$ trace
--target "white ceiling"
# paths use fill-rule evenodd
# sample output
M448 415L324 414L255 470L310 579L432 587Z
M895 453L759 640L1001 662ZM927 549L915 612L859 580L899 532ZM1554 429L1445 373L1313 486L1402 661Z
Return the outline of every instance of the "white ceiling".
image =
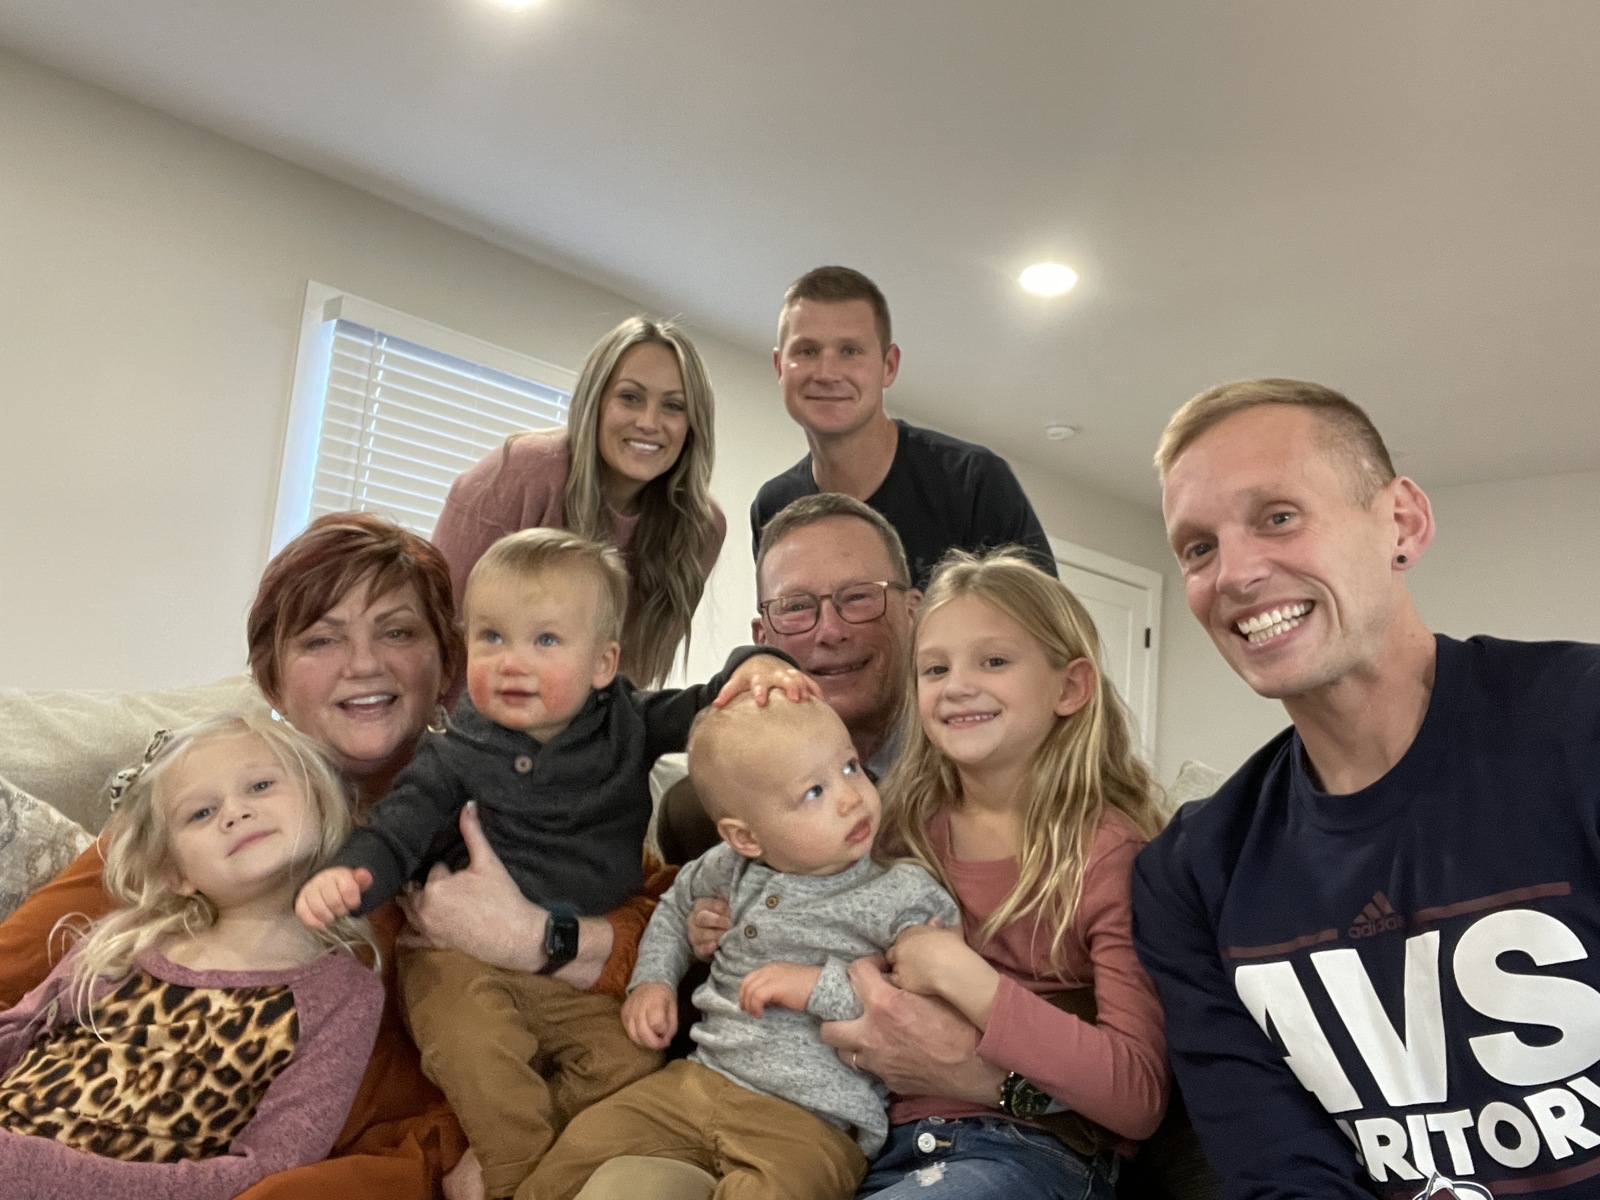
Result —
M1166 415L1193 391L1226 378L1280 373L1329 382L1370 408L1409 471L1430 486L1600 467L1600 422L1594 414L1600 264L1600 5L1584 0L1340 0L1339 4L1233 0L551 0L517 17L468 0L0 0L0 44L67 73L406 204L763 352L770 349L778 297L794 275L826 261L853 264L878 279L892 301L905 365L891 399L899 410L1143 504L1155 501L1149 454ZM1046 256L1074 265L1083 280L1064 300L1037 301L1014 286L1019 268ZM1082 428L1075 440L1047 443L1041 429L1056 420Z

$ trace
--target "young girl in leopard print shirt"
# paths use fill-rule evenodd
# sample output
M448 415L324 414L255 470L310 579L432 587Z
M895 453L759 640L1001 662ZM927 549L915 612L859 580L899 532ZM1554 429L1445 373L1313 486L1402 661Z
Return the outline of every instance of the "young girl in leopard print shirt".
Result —
M123 774L121 804L109 832L104 880L122 907L95 924L42 984L0 1017L0 1192L11 1200L53 1200L101 1194L125 1200L225 1200L267 1174L325 1157L344 1121L375 1039L384 996L379 978L350 951L368 939L357 921L314 935L293 916L299 886L342 844L350 826L349 807L336 777L310 742L282 725L255 716L226 716L153 740L142 765Z

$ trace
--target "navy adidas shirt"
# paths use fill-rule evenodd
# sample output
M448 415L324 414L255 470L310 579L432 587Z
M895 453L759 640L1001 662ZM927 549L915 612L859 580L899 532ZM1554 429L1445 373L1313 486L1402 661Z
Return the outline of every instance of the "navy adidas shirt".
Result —
M1137 860L1133 885L1135 943L1162 996L1174 1069L1205 1149L1231 1197L1416 1196L1434 1175L1479 1187L1514 1181L1519 1195L1600 1196L1600 646L1437 637L1437 673L1428 711L1412 747L1381 781L1351 796L1322 794L1308 777L1302 744L1291 728L1264 747L1211 799L1187 806Z

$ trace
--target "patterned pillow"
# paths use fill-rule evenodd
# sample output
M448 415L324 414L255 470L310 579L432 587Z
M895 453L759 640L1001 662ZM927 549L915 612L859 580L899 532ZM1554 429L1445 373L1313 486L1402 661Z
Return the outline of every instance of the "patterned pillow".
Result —
M38 886L52 878L93 842L92 836L80 826L48 805L0 778L0 917L9 914Z

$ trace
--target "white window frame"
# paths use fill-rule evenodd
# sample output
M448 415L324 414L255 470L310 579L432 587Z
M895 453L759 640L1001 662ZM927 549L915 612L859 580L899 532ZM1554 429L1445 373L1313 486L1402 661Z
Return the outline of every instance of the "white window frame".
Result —
M569 393L575 389L577 372L365 299L344 290L312 280L307 285L300 326L292 391L281 453L269 554L274 555L307 525L311 509L317 450L320 438L332 350L334 321L343 320Z

